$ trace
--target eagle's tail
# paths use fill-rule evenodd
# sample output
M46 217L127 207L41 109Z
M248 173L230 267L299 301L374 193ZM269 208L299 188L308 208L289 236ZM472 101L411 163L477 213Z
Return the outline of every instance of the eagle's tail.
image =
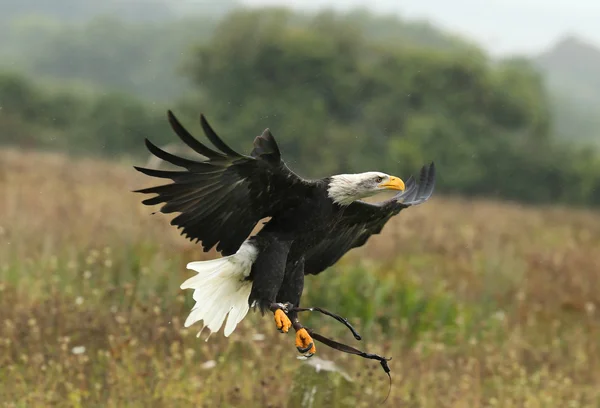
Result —
M249 298L253 282L247 279L250 274L252 265L258 255L258 251L251 241L245 241L234 255L213 260L192 262L188 264L186 268L195 270L198 274L188 279L181 285L181 289L194 289L193 298L196 302L184 324L186 328L198 321L203 320L204 328L208 328L211 333L219 330L223 324L227 315L227 320L223 334L227 337L233 332L237 325L246 315L249 309Z

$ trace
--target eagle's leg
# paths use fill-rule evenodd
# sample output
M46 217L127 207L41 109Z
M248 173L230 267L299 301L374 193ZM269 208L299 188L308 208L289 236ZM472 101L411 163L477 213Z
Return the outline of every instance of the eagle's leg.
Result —
M282 302L287 306L282 310L285 312L296 332L296 339L295 343L298 351L308 357L314 355L316 351L315 343L304 326L299 321L297 312L293 309L300 306L300 299L303 291L304 279L304 260L296 262L289 262L286 267L285 276L280 289L277 295L277 302Z
M284 304L280 303L273 303L270 305L270 309L274 314L274 319L278 330L283 333L287 333L292 326L292 323L290 319L287 314L293 305L289 303Z
M292 326L292 323L287 314L292 305L278 299L278 295L284 282L286 271L286 262L287 256L291 242L281 240L277 237L266 235L259 235L254 238L260 250L259 254L253 264L252 268L251 277L253 282L249 300L250 305L257 304L262 312L270 311L274 314L274 318L277 329L283 333L287 333Z

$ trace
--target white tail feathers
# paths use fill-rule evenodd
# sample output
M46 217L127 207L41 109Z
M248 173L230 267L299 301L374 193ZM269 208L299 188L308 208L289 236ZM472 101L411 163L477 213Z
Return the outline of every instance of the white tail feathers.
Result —
M208 261L191 262L186 267L199 273L188 279L181 285L181 289L194 289L193 298L196 302L183 326L188 327L198 321L203 320L204 325L202 329L207 328L213 333L219 330L228 315L224 330L224 334L227 338L234 330L239 322L245 317L249 309L248 301L252 286L252 282L244 279L250 275L252 265L258 255L258 251L251 242L245 241L234 255Z

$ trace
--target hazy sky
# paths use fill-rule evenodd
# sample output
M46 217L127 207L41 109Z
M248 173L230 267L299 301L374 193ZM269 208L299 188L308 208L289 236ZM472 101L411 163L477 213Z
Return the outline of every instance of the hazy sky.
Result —
M406 18L426 19L439 26L474 39L493 54L518 53L536 53L552 44L564 34L576 34L600 46L600 0L371 0L241 0L246 5L285 5L295 8L317 9L324 6L346 9L359 6L367 7L376 12L395 12Z

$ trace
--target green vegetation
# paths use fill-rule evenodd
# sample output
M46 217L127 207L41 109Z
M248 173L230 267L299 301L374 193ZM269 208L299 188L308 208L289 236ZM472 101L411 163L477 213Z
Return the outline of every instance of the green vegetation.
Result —
M28 75L57 83L84 83L101 90L116 90L127 92L152 102L171 103L189 87L189 81L178 75L180 66L189 56L192 48L209 40L215 30L221 14L217 7L209 7L203 2L201 14L191 14L184 17L165 16L159 8L155 13L163 17L155 21L131 21L126 13L100 15L90 19L80 16L78 22L46 12L40 7L32 8L38 12L17 14L15 18L0 27L0 67L24 72ZM431 48L452 49L474 48L462 40L444 34L424 23L405 22L395 17L378 16L359 10L337 17L348 24L361 29L370 41L380 43L409 44ZM295 26L306 29L314 17L310 15L286 13ZM75 10L68 0L57 0L58 4L65 1L64 10ZM132 2L131 7L140 7L143 2ZM92 7L85 9L97 14ZM274 14L269 8L266 15ZM142 6L152 9L152 4ZM225 2L218 3L226 8Z
M182 54L186 53L191 45L190 32L195 43L209 37L215 23L209 18L200 17L180 19L175 23L166 22L146 23L128 23L114 17L99 17L85 24L66 24L41 16L31 16L15 21L9 31L14 40L4 42L0 39L0 48L4 63L0 64L8 70L17 67L25 74L55 84L85 84L89 88L99 91L120 91L150 101L171 102L186 89L189 83L177 75Z
M147 180L127 166L59 155L6 150L0 153L0 214L0 400L5 406L59 407L287 406L298 370L306 363L298 360L293 335L277 333L271 316L249 315L228 340L217 332L206 342L195 337L198 327L182 327L191 305L190 293L178 288L191 273L184 268L188 261L215 257L180 237L164 216L152 216L130 189L142 187ZM598 309L600 302L600 218L591 212L531 208L489 202L449 199L437 194L430 202L397 217L364 247L347 255L335 268L307 280L304 304L321 306L349 317L364 337L358 344L339 323L319 315L310 316L305 323L322 333L369 351L391 356L393 383L389 406L440 407L596 407L600 402L598 383L600 372ZM318 343L317 356L336 362L354 379L345 397L356 407L369 407L381 401L387 391L387 380L377 363L338 352Z
M217 24L195 19L180 21L177 30L170 31L171 23L130 25L114 20L96 20L82 27L61 29L52 35L34 36L39 42L28 65L33 71L58 79L79 79L70 91L6 74L0 78L2 142L31 146L117 156L125 154L142 155L144 136L162 144L176 140L167 128L165 110L172 107L198 133L197 114L202 110L221 134L239 150L248 151L252 138L268 126L274 132L291 167L308 177L373 168L405 175L431 159L441 168L439 190L448 193L491 196L530 202L556 202L583 205L600 205L600 162L598 154L554 141L552 107L541 77L527 60L514 59L492 64L481 50L454 38L429 35L416 42L414 34L428 29L358 12L342 15L325 11L312 16L296 14L284 9L233 12ZM407 41L391 42L389 35L398 35L404 28ZM189 81L176 80L168 70L179 70ZM192 43L196 44L180 59L179 55ZM157 104L150 96L157 94L164 96Z
M49 90L36 86L23 77L10 74L0 74L0 104L2 111L0 118L0 126L3 143L33 148L48 148L80 153L103 154L109 156L122 155L140 151L140 144L145 136L159 141L168 139L168 125L165 121L163 109L157 110L129 95L115 92L102 94L90 93L83 94L66 90Z

